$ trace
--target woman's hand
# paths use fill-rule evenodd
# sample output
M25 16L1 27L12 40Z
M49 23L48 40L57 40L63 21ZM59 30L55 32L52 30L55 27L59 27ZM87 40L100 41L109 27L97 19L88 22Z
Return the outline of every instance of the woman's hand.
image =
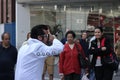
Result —
M101 47L102 51L105 51L106 49L106 47Z
M91 47L92 50L96 48L92 47Z

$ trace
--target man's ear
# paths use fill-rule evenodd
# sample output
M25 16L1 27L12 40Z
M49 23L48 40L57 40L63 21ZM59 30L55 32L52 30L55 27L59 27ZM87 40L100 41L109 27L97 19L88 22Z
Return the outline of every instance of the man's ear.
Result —
M38 40L40 40L41 42L42 38L41 36L40 36L38 36Z

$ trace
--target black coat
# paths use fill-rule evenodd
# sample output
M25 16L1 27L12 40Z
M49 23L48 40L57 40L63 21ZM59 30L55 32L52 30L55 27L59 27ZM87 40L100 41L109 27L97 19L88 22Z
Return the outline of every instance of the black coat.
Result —
M91 46L89 50L89 53L92 54L93 54L92 63L91 61L92 66L95 66L97 57L100 56L101 58L101 62L103 65L103 57L109 55L112 51L111 47L112 48L111 44L110 39L106 37L102 37L100 40L100 44L101 46L102 39L105 38L105 40L104 44L105 42L104 47L106 47L106 50L104 51L103 52L100 45L100 48L98 48L97 43L97 39L96 39L91 42ZM95 49L92 49L93 46Z
M87 40L81 39L80 38L80 43L85 53L85 55L88 59L89 57L88 49L89 45L89 42Z
M8 48L4 48L1 44L0 47L0 80L14 80L14 70L17 59L17 50L14 46L10 45Z

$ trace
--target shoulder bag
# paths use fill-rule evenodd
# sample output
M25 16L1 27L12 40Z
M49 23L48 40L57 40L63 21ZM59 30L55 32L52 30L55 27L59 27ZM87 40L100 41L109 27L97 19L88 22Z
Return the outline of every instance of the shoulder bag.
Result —
M76 46L78 53L78 59L81 67L84 68L88 68L90 64L90 63L82 54L78 46L78 44L76 44Z

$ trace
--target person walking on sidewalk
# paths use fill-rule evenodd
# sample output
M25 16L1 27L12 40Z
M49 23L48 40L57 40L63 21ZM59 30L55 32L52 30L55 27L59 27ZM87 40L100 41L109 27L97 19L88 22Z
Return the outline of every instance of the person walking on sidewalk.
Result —
M10 39L10 34L8 32L4 32L1 37L2 41L0 45L0 80L14 80L14 73L15 71L14 72L16 62L17 60L17 50L12 44L11 46Z
M103 31L102 27L96 27L94 31L95 41L94 39L91 43L91 46L89 50L89 53L92 54L93 54L92 63L91 64L93 68L94 66L95 76L96 80L112 80L114 70L112 69L114 68L109 65L105 64L104 59L104 57L107 57L112 52L111 47L112 49L111 43L109 38L103 35ZM103 47L103 41L105 38L104 45Z
M63 80L64 77L64 80L80 80L81 68L79 63L78 54L78 49L76 48L79 48L82 55L83 54L85 58L84 52L80 44L75 43L75 41L74 41L76 36L74 32L72 31L68 31L65 36L67 38L67 42L64 46L64 50L63 51L60 55L59 66L59 74L62 80Z

